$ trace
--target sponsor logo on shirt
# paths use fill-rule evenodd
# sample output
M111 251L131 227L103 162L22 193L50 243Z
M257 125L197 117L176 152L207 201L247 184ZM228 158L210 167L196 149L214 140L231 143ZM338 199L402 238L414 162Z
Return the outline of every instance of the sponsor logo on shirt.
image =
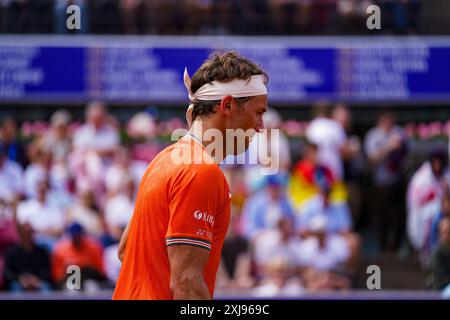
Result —
M197 220L202 220L212 225L213 227L214 223L214 216L211 215L206 212L202 212L199 210L198 210L194 212L194 218Z
M212 232L210 232L204 229L198 229L196 233L196 235L200 236L204 236L208 237L208 239L212 240Z

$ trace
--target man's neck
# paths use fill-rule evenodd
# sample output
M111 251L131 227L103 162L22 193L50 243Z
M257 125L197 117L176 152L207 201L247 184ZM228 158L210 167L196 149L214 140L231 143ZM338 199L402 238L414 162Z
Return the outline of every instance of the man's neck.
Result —
M213 153L216 151L217 147L213 147L210 151L207 147L212 143L219 143L215 139L211 139L211 135L204 135L209 130L215 130L217 133L217 129L221 133L223 142L225 142L225 128L220 128L212 121L206 120L202 120L198 119L193 122L188 132L192 136L201 142L205 148L205 149L215 161L216 163L220 163L226 157L225 150L224 146L221 146L223 151L222 152L223 156L219 156ZM203 139L207 136L207 140ZM214 136L214 132L211 134Z

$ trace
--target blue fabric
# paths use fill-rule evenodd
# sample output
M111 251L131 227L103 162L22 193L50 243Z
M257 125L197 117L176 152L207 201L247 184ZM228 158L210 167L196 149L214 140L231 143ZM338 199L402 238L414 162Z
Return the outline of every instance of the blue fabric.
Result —
M326 209L321 198L315 198L310 201L306 204L302 213L297 220L297 225L298 229L303 230L307 229L311 222L314 218L320 215L324 216L327 220L327 231L331 233L337 233L345 231L351 230L352 224L352 220L350 211L348 205L345 203L330 203Z
M431 225L431 229L429 235L429 242L431 249L435 248L438 245L439 241L439 224L440 222L443 218L443 214L444 213L440 212L433 218Z
M288 218L294 221L294 211L287 197L284 195L279 199L275 201L271 199L271 195L267 189L264 189L250 197L243 208L243 217L244 221L243 228L243 233L246 238L251 238L257 231L268 228L273 228L274 226L269 224L267 217L270 206L274 204L278 205L280 209L281 218Z

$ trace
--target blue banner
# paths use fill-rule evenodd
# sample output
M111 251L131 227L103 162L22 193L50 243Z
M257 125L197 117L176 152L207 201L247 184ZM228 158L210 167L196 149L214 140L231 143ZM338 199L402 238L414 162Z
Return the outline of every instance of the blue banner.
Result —
M356 103L391 102L406 103L429 102L450 102L450 37L421 38L417 37L250 37L117 37L2 36L0 40L0 102L7 103L45 102L76 103L97 99L120 103L187 104L187 94L182 81L183 69L187 67L191 76L211 52L218 50L236 50L260 64L269 75L269 96L271 104L290 105L301 104L322 100Z

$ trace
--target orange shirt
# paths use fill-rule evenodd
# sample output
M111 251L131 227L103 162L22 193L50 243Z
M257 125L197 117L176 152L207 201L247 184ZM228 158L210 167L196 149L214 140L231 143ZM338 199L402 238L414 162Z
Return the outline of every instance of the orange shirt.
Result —
M213 163L202 144L189 136L185 136L181 139L158 154L148 167L141 181L136 200L133 216L130 223L123 263L114 294L112 299L173 299L170 289L170 268L166 246L179 245L197 246L211 252L204 271L204 278L212 297L213 296L216 274L220 261L223 242L228 228L230 216L230 194L228 184L219 166Z
M62 239L56 244L52 254L52 278L57 282L64 280L67 275L66 270L69 265L76 265L81 268L90 267L96 269L100 274L104 274L103 257L101 245L94 240L89 238L88 236L84 236L82 241L82 246L78 248L74 246L70 239Z

